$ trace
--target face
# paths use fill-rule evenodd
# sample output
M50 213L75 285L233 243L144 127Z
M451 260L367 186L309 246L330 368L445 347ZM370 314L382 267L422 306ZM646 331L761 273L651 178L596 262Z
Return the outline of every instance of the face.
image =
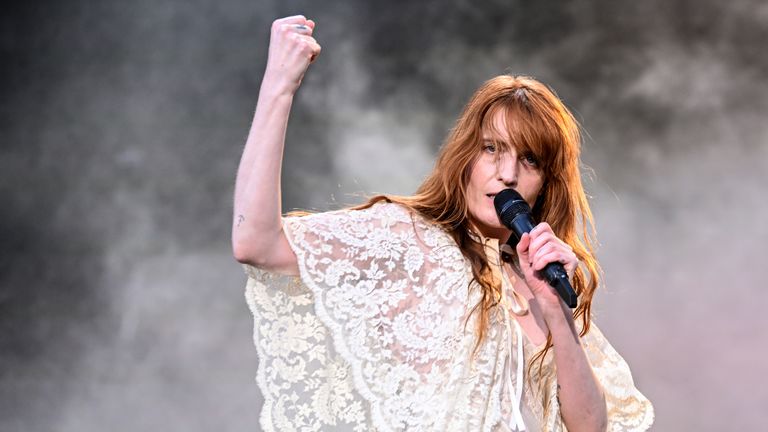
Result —
M503 151L495 144L508 138L496 136L493 131L483 129L483 138L482 150L471 171L470 179L466 189L469 211L475 220L476 226L485 237L491 237L504 240L509 236L510 231L501 224L496 213L493 200L495 194L503 189L511 188L517 191L528 203L532 208L543 186L543 176L536 160L532 155L518 153L516 149L510 145L509 151ZM500 109L491 119L496 131L506 131L504 115Z

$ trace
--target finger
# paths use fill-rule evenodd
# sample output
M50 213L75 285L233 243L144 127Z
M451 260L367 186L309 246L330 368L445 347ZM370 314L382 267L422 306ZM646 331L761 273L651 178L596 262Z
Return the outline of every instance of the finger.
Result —
M542 228L542 230L537 232L532 235L531 245L530 248L532 252L541 248L544 244L551 243L558 245L564 249L572 252L573 248L570 245L559 238L551 230L546 230L546 228Z
M306 44L305 50L306 54L309 58L311 64L318 57L321 51L321 47L313 37L304 35L298 35Z
M315 62L314 61L318 58L320 50L318 49L316 53L313 53L310 57L310 64Z
M310 36L305 35L301 35L301 36L308 44L310 46L314 49L315 48L320 48L320 46L317 41L317 40Z
M521 267L529 266L529 248L531 237L529 233L523 233L516 247L518 258L520 262Z
M574 253L572 252L560 249L556 249L549 252L544 253L532 260L533 266L536 270L541 270L549 264L552 263L557 262L562 263L570 278L574 274L576 266L578 265L578 259Z
M550 263L556 262L560 262L564 265L568 264L569 258L566 254L561 251L551 251L553 252L546 253L539 257L533 260L533 266L534 270L540 271Z
M541 222L530 231L532 246L534 241L539 237L548 233L554 234L552 231L550 226L545 222Z
M312 20L310 19L306 21L306 25L310 26L313 30L314 30L316 23Z
M558 249L556 244L552 242L548 242L538 248L537 248L535 252L529 252L533 255L531 261L535 261L539 259L546 254L549 253L560 250ZM528 249L532 251L532 248Z
M534 237L539 234L547 232L552 233L554 233L550 225L546 222L541 222L535 226L531 231L532 236L534 236Z
M312 48L312 53L310 56L310 63L313 63L320 54L321 50L322 49L320 45L316 43L315 42Z
M321 49L321 47L313 37L304 35L299 36L304 40L308 47L309 47L311 54L316 55L320 53Z
M532 235L531 244L529 248L532 255L535 255L536 251L542 247L546 244L553 243L557 243L557 238L552 233L544 232L537 235Z
M561 241L555 237L551 240L542 245L535 249L535 253L531 252L533 260L537 259L547 253L554 251L559 251L569 256L573 256L575 262L575 255L571 247L567 244ZM531 246L529 250L533 251L535 247Z
M278 26L284 24L305 24L307 21L306 17L302 15L295 15L293 16L286 17L277 19L272 23Z
M295 32L307 36L311 36L314 30L309 26L302 24L282 24L282 30L286 32Z

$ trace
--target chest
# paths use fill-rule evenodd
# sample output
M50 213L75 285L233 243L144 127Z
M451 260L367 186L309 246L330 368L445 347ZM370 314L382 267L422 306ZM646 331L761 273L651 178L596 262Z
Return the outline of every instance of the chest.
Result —
M505 272L505 277L503 277L503 287L505 294L505 303L508 315L516 320L529 342L538 347L544 344L547 338L547 328L539 307L534 296L524 283L518 283L514 275L510 275ZM521 315L514 313L510 303L515 302L528 306L528 313Z

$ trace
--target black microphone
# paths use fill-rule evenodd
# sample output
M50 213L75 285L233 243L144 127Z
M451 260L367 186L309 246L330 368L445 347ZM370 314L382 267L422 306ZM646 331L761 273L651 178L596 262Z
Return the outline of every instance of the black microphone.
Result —
M519 193L512 189L504 189L497 194L494 199L494 205L500 221L513 232L506 244L514 251L516 246L523 234L529 232L535 227L531 214L531 210L528 204ZM570 308L575 308L577 304L577 295L570 284L566 270L561 262L553 262L546 265L540 272ZM506 262L511 261L511 255L506 251L502 250L502 259Z

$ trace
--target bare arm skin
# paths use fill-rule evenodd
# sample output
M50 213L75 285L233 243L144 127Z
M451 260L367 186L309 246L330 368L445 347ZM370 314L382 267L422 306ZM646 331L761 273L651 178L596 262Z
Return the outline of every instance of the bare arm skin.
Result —
M237 261L284 274L298 275L297 260L288 243L282 228L280 179L287 124L294 96L309 65L319 54L321 49L312 35L316 23L301 16L294 16L277 20L272 24L268 60L252 124L238 169L235 189L232 234L233 255Z
M594 373L582 345L570 310L560 298L556 291L543 280L536 277L535 272L541 270L550 262L562 262L568 274L572 276L578 261L570 247L555 236L550 226L545 223L539 223L531 233L523 235L517 247L517 251L526 286L534 295L537 314L540 318L540 326L551 334L561 414L568 431L605 431L607 427L607 408L603 390Z

